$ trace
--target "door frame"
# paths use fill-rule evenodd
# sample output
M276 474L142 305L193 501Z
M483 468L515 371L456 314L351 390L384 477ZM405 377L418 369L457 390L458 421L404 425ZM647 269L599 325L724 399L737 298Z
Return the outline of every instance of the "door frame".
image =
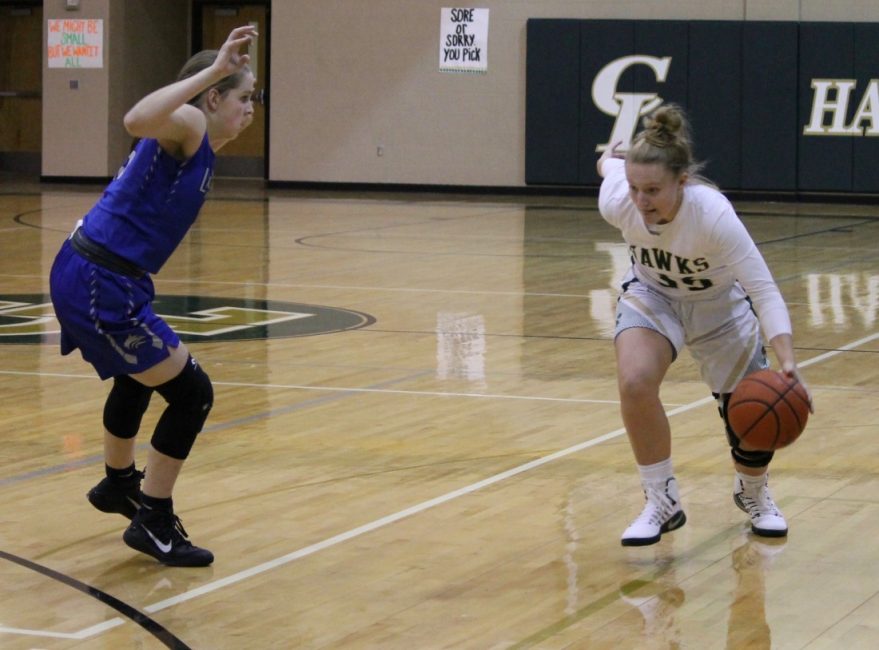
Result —
M259 5L265 7L265 15L266 25L261 29L260 40L265 53L265 60L264 69L260 71L263 91L260 103L264 112L263 164L262 175L263 180L268 180L269 176L270 121L271 117L269 107L271 68L271 0L191 0L191 55L204 48L202 11L206 7L224 7L235 8L244 5Z
M39 176L41 168L42 148L41 143L38 151L0 151L0 172L15 172L30 176ZM0 100L9 101L25 99L40 101L40 113L42 113L43 72L41 68L40 75L40 90L25 92L13 87L0 87ZM43 24L43 0L0 0L0 7L8 9L17 9L38 10ZM42 44L40 49L32 54L40 56L42 52ZM22 53L27 56L32 53Z

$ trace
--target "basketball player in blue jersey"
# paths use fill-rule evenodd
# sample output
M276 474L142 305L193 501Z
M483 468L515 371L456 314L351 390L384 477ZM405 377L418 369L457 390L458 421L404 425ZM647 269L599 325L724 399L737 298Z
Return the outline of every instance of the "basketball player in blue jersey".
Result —
M183 67L176 81L144 97L124 116L125 129L138 140L129 157L96 205L83 218L57 254L50 276L51 297L61 328L61 351L65 356L77 348L102 379L113 379L103 412L106 476L86 496L100 511L121 514L132 520L122 537L127 545L171 566L208 566L214 561L211 551L192 545L173 509L172 494L177 477L213 404L212 382L175 333L153 310L154 288L151 276L162 268L195 221L211 184L215 152L242 132L252 122L254 81L247 54L240 53L257 34L251 25L234 29L220 49L198 52ZM154 391L168 403L153 432L144 473L135 465L135 437Z

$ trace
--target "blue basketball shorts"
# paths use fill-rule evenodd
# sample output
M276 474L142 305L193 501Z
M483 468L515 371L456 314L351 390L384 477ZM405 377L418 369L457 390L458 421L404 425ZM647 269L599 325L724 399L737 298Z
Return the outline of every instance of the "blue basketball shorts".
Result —
M61 327L61 354L66 355L79 348L83 359L92 365L102 379L146 371L169 356L170 349L180 346L179 337L163 319L154 313L152 308L155 292L152 280L148 274L137 280L114 272L88 261L75 252L67 239L62 246L52 266L50 277L50 291L55 313Z

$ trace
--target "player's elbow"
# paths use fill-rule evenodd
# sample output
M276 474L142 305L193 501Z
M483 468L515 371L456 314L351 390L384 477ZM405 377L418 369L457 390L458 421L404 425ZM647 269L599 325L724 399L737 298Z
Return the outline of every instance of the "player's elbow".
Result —
M155 137L157 132L163 127L164 122L163 120L138 106L135 106L127 112L123 118L123 124L127 132L133 137L145 138L148 137Z
M134 137L144 137L145 133L144 132L146 126L144 121L135 108L126 113L123 119L123 124L127 132Z

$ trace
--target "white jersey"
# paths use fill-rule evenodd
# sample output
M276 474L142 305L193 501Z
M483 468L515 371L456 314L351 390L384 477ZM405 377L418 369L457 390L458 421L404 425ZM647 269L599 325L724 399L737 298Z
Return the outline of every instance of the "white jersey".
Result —
M684 186L682 202L674 219L668 224L648 226L630 198L624 160L610 158L604 161L602 167L604 177L599 194L599 210L604 219L619 230L628 246L634 273L638 280L671 299L682 301L709 300L727 295L731 287L738 281L752 301L767 340L779 334L792 332L789 314L780 292L761 254L730 203L719 191L706 185L689 183Z

